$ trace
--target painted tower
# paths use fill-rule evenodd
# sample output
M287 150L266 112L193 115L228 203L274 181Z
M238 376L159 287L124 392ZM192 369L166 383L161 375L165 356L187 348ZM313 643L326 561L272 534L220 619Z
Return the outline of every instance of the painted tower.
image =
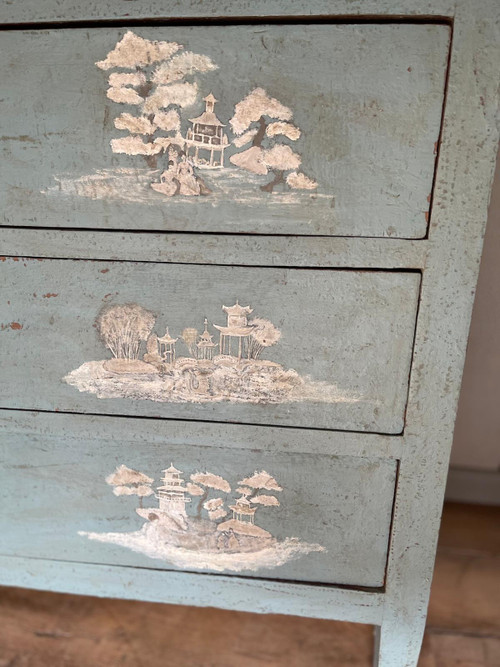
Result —
M175 344L178 339L176 338L172 338L169 333L169 329L167 326L165 334L163 337L157 339L159 346L159 353L162 360L166 363L175 363Z
M204 360L211 361L213 358L214 350L218 345L212 341L213 337L208 331L208 320L209 319L205 318L204 323L204 330L196 344L198 349L198 360Z
M256 512L256 508L252 506L250 502L244 494L239 498L237 498L235 504L228 507L232 510L232 516L233 520L242 521L247 521L252 524L254 523L254 517Z
M191 502L191 498L186 495L187 493L184 480L181 478L182 472L178 470L172 465L163 471L163 475L162 479L163 485L157 487L157 497L159 501L159 509L164 511L169 514L174 514L186 517L186 503Z
M192 160L195 166L210 168L219 168L223 167L224 161L224 150L229 144L228 139L223 130L224 125L216 116L214 110L216 99L211 92L204 100L206 105L205 111L198 117L189 120L193 127L188 129L185 140L185 148L186 156Z

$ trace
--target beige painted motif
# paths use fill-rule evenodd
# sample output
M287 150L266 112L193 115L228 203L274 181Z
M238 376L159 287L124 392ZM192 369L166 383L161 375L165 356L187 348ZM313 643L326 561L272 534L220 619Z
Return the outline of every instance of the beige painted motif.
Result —
M114 118L114 126L122 135L110 139L111 152L132 157L143 156L146 167L104 169L84 176L60 175L55 178L59 184L44 191L52 195L74 195L97 199L122 199L130 202L158 204L158 196L164 199L175 197L187 202L198 196L208 197L212 206L226 201L234 201L246 204L263 200L268 192L269 205L293 206L304 202L304 197L331 202L331 195L317 194L317 182L301 171L302 157L288 145L298 140L302 133L293 121L293 111L260 87L253 88L241 101L235 103L233 117L222 122L215 110L217 100L212 91L202 89L203 74L219 68L208 56L188 51L180 43L148 40L128 31L104 59L95 63L101 70L110 71L106 96L113 102L130 108ZM199 115L187 114L189 108L199 108L203 102L206 108Z
M163 471L160 485L153 491L153 479L141 472L122 465L106 478L115 495L138 495L141 505L136 509L137 515L147 520L139 530L128 533L111 533L79 532L90 539L125 547L154 559L164 560L180 568L206 569L235 572L276 567L308 553L326 551L321 545L305 543L294 537L279 540L259 524L256 518L260 508L279 508L281 503L277 496L283 490L274 477L264 470L258 471L240 480L234 492L226 479L211 472L196 472L190 475L190 481L186 483L181 472L172 465ZM157 507L143 507L143 498L154 495L158 502Z
M220 339L216 342L205 317L203 332L187 326L176 338L170 334L169 327L161 337L153 331L156 319L153 313L136 304L115 305L104 309L97 318L96 324L103 342L113 355L113 359L86 362L65 376L64 381L82 391L93 393L99 398L129 398L162 402L184 402L201 403L226 401L242 403L269 404L303 401L355 403L360 397L341 390L335 385L300 376L294 369L286 369L280 364L261 357L264 352L279 342L282 333L269 320L258 317L248 319L254 310L249 306L241 306L238 302L230 307L222 307L227 319L224 325L214 324ZM190 355L178 356L179 345Z

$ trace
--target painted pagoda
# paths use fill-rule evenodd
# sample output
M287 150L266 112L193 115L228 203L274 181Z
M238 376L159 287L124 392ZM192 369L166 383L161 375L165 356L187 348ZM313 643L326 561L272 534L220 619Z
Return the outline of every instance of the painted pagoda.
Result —
M250 502L244 494L239 498L237 498L235 504L228 507L232 510L232 518L239 521L247 521L252 524L254 523L254 518L256 511L256 507L252 507Z
M210 361L213 359L214 351L218 344L213 342L213 337L208 331L208 320L209 319L205 318L204 323L204 329L203 333L199 337L198 342L196 343L198 351L197 359L204 361Z
M221 168L224 164L224 151L229 145L227 136L223 130L225 126L217 117L214 111L215 104L217 101L211 92L204 100L206 105L205 111L199 116L189 120L193 127L188 129L185 140L185 150L187 158L191 160L195 166L210 168Z
M168 468L163 470L162 485L158 487L156 496L159 501L159 509L171 515L174 514L186 517L186 510L185 505L191 501L191 498L187 496L187 492L184 481L181 476L182 472L178 470L172 465Z
M268 539L272 537L271 533L259 526L255 525L255 518L256 508L252 507L251 503L245 495L237 498L234 504L229 506L232 512L232 518L218 525L217 532L224 532L228 533L232 532L238 535L243 535Z
M214 327L220 331L220 342L219 344L220 354L233 356L233 340L237 340L237 358L241 359L245 353L249 358L250 352L248 340L252 334L254 327L248 324L248 315L252 313L253 309L248 306L240 306L237 300L235 305L231 307L222 306L222 310L227 314L227 326L214 325Z
M167 326L166 331L164 336L158 338L159 349L159 353L162 360L166 363L174 364L175 360L175 344L178 339L176 338L172 338L169 333L169 329Z

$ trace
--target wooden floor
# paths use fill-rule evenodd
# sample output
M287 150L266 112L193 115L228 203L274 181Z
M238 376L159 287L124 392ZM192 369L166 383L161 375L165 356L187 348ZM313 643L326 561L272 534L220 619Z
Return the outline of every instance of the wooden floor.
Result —
M269 667L368 667L372 658L372 629L368 626L281 616L271 616L147 603L102 599L38 592L0 587L0 667L255 667L263 665ZM448 504L445 509L426 634L419 667L500 667L500 508Z

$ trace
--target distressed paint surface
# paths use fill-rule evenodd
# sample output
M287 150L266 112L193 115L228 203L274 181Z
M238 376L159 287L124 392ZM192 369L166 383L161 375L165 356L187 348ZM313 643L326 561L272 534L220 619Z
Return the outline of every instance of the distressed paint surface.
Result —
M7 24L37 21L43 23L61 19L80 21L92 18L128 20L134 18L152 17L169 19L182 18L215 19L247 17L251 18L276 16L293 17L356 17L361 16L378 17L395 16L452 17L470 2L467 0L310 0L306 8L301 0L289 0L286 4L279 0L234 0L229 4L222 5L218 0L204 0L202 7L198 0L173 0L167 9L161 0L137 0L133 5L124 7L120 0L91 1L83 9L78 0L67 0L63 2L51 0L27 0L22 5L12 4L10 0L3 0L2 9L2 18Z
M8 54L0 70L8 94L0 123L10 167L9 176L1 186L5 196L4 224L86 228L244 232L271 234L420 237L425 236L443 99L450 28L442 25L305 25L285 25L136 28L136 37L183 46L196 57L185 82L157 85L158 89L188 86L191 97L169 95L161 103L179 102L155 111L146 106L151 97L137 95L148 84L131 71L98 69L116 64L105 59L127 30L65 30L1 34L2 50ZM193 166L194 154L187 160L169 153L173 133L189 140L190 119L199 117L209 93L215 93L217 116L231 135L221 170ZM252 146L257 137L256 109L267 119L266 144ZM26 88L37 97L24 115L17 113ZM154 135L160 125L170 128L148 143L146 123ZM30 79L34 57L37 61L36 86Z
M0 556L0 578L5 585L86 595L89 591L89 582L93 582L94 593L101 597L129 599L141 599L163 603L223 608L258 613L285 613L299 616L334 619L366 623L380 623L383 613L384 593L348 588L340 588L327 585L275 581L256 578L241 579L232 575L208 574L80 563L63 562L46 559Z
M280 507L261 505L257 523L281 543L280 558L291 548L300 549L300 545L290 543L287 538L298 536L301 543L323 546L325 550L313 551L279 565L279 577L292 580L351 584L378 587L383 583L397 462L371 457L337 456L284 452L290 434L284 428L279 451L264 453L259 450L259 432L266 432L266 427L257 428L254 440L247 441L245 453L232 447L232 439L222 440L219 425L204 424L199 444L193 444L190 425L172 421L157 429L155 420L129 419L52 414L40 415L34 419L30 414L16 415L17 425L10 423L8 411L3 411L5 427L0 430L2 460L8 461L1 491L3 508L0 527L4 539L0 550L1 554L84 562L166 569L174 569L182 565L178 560L166 562L118 545L111 540L99 541L77 533L131 533L140 531L146 520L135 512L140 499L134 494L114 496L104 478L122 463L150 478L158 480L158 472L174 461L179 469L194 474L207 471L231 481L231 488L240 488L239 481L252 482L253 471L279 471L279 491L266 491L265 495L279 496ZM189 554L185 554L184 568L192 570L221 569L208 559L189 564ZM269 560L258 569L258 577L275 577L277 562ZM159 502L152 495L143 497L143 506L157 512ZM239 572L256 577L255 567L239 560ZM199 486L203 478L195 476L195 482Z
M146 521L139 530L131 532L79 532L79 534L100 542L120 545L131 550L182 568L203 569L233 572L250 571L281 566L289 561L311 553L326 551L321 545L302 542L297 537L287 537L280 541L260 525L256 518L259 508L271 507L278 508L281 504L277 496L283 489L272 475L263 470L257 471L241 480L232 488L228 481L216 473L199 471L191 474L187 483L182 472L172 464L163 470L160 485L153 490L154 479L123 464L106 477L106 482L113 487L114 496L138 496L141 502L135 512ZM154 496L158 501L158 506L151 504L144 506L142 498Z
M6 381L0 389L0 407L19 407L97 413L203 419L397 433L402 431L420 278L417 273L356 272L258 268L87 262L72 261L7 259L0 263L1 322L19 322L23 329L2 331L2 363ZM162 335L168 325L175 339L187 326L200 330L204 320L225 324L220 304L240 302L258 304L258 315L273 322L282 334L278 344L265 350L261 357L273 361L262 377L282 373L275 364L296 371L300 378L284 370L282 380L287 388L291 379L304 378L302 401L285 401L287 391L279 403L232 403L228 400L175 403L141 400L138 376L116 373L106 386L120 385L113 398L99 398L69 385L63 378L89 360L102 361L110 357L100 339L95 318L103 306L138 302L139 297L144 308L157 315L156 330ZM230 360L229 371L219 371L236 379L236 388L244 389L246 373L252 375L256 369ZM153 378L160 393L164 382L158 373ZM184 357L190 354L185 343L182 348ZM76 374L80 381L88 366ZM128 385L127 398L119 398L125 393L124 382ZM260 373L255 376L259 392Z
M26 256L44 258L67 258L173 263L290 267L372 269L423 269L429 246L426 240L408 241L394 239L389 243L382 239L308 237L308 238L269 236L223 235L128 233L82 231L77 235L67 230L36 230L21 228L0 228L0 241L4 256Z
M4 583L72 592L131 597L267 612L282 612L379 624L375 663L380 667L416 667L423 632L453 425L488 202L498 140L498 3L494 0L312 0L306 6L297 0L238 0L222 6L219 2L175 1L168 5L153 0L125 3L115 0L86 3L31 0L21 3L2 3L2 17L5 22L63 20L96 18L189 17L199 18L287 16L339 16L363 21L363 17L436 17L454 21L448 92L428 240L416 242L351 239L262 238L202 237L187 235L138 235L89 232L79 236L66 231L1 230L2 245L16 255L133 259L203 263L203 257L212 252L208 262L318 266L389 268L423 268L424 275L405 433L401 437L309 431L307 441L316 452L327 452L329 445L341 455L374 452L400 460L385 592L375 593L324 586L176 572L4 556L0 558L1 579ZM265 450L301 450L305 432L289 429L297 436L289 443L275 436L282 430L266 427ZM217 429L249 430L257 427L218 424ZM10 430L14 428L18 413L7 411ZM31 423L45 416L29 413ZM244 444L233 435L232 443ZM192 422L192 429L204 424Z
M103 308L96 320L96 325L103 343L113 355L113 359L86 362L63 378L69 384L83 391L95 394L100 398L128 398L161 402L215 403L228 401L234 403L271 404L309 401L331 403L355 403L363 400L362 396L342 390L336 385L315 381L262 356L269 355L269 348L277 344L281 337L281 331L269 320L258 317L248 318L255 310L249 306L242 307L237 301L232 307L222 306L227 318L225 325L211 324L211 330L219 334L219 343L215 343L206 316L202 332L193 327L184 328L176 338L171 337L168 326L161 337L153 331L156 315L136 304L119 304ZM12 329L22 328L18 323L10 323ZM183 345L184 356L179 356L178 350Z

